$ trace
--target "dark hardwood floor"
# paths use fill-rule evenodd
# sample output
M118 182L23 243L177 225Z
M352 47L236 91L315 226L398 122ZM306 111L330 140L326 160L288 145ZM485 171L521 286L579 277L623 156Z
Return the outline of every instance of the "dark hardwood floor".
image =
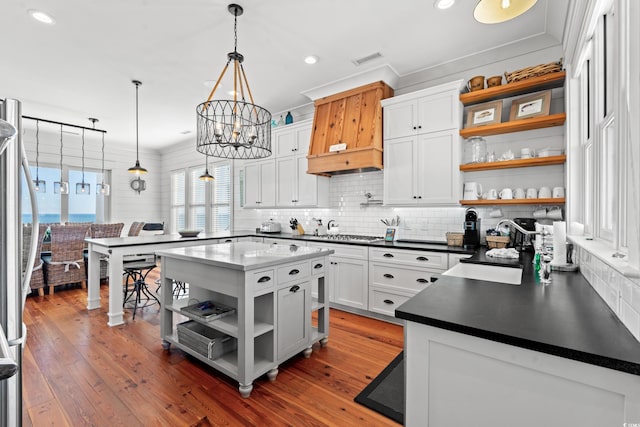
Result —
M102 309L86 311L86 289L57 289L54 295L28 296L24 316L28 331L23 370L23 426L113 426L117 425L136 426L252 426L397 425L392 421L354 402L353 398L403 349L403 327L331 309L329 345L322 349L317 343L309 360L299 355L282 365L276 381L270 382L264 376L255 381L251 397L243 400L238 394L237 383L176 349L163 351L159 334L159 306L146 307L133 321L130 309L125 311L126 324L111 328L107 326L108 285L101 285ZM152 282L159 275L156 271L147 281Z

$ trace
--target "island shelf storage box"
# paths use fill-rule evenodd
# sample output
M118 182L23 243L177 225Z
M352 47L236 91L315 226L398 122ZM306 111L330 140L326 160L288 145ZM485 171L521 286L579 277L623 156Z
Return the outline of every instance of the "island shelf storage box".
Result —
M234 351L237 347L237 339L197 322L191 320L177 324L178 341L188 347L210 360L214 360L229 352Z

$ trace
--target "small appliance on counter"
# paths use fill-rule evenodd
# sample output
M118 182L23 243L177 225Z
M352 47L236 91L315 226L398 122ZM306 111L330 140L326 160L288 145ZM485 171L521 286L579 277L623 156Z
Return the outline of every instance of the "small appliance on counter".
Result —
M280 233L281 231L281 224L274 221L271 218L270 220L262 223L260 228L260 232L263 233Z
M465 213L464 230L463 243L463 247L468 248L476 248L480 246L480 241L481 219L480 219L477 211L473 208L468 208Z

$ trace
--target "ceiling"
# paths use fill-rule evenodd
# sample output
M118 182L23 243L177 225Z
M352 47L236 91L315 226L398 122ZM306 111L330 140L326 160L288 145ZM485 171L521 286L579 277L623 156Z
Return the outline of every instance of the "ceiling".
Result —
M226 54L233 50L233 17L227 10L228 1L220 0L8 0L3 3L0 24L4 34L0 67L0 98L15 98L23 101L23 114L59 121L89 126L88 117L99 117L98 127L108 131L107 140L119 144L135 144L135 88L130 80L137 79L143 83L139 90L140 147L157 149L179 141L192 141L195 136L195 106L207 99L212 81L217 79L226 61ZM442 11L433 7L433 0L287 0L243 0L244 14L238 18L238 51L245 56L244 66L256 103L277 113L311 102L300 92L387 64L402 76L490 49L542 35L552 36L557 45L561 41L568 0L541 0L527 13L509 22L492 25L480 24L473 19L474 0L458 0L452 8ZM31 19L28 9L44 10L56 19L56 25L46 25ZM216 98L228 98L227 92L232 89L232 72L228 72L222 88L216 92ZM380 51L382 57L358 66L351 61ZM308 65L302 59L307 55L319 56L318 64Z

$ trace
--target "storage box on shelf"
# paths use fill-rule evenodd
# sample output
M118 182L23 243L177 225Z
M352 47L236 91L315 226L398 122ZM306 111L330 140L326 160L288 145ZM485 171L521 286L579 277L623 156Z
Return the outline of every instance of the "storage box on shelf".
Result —
M467 93L460 94L460 101L466 106L494 100L499 100L519 95L545 90L563 87L566 75L564 70L503 85ZM460 130L460 135L465 138L473 136L483 136L498 135L564 125L566 113L559 113L549 115L482 126L472 127ZM551 156L490 162L461 164L458 169L463 172L472 172L560 165L565 165L567 156L553 152ZM565 198L554 198L542 199L472 200L460 200L461 205L523 205L561 204L565 203ZM517 146L514 151L523 147Z

